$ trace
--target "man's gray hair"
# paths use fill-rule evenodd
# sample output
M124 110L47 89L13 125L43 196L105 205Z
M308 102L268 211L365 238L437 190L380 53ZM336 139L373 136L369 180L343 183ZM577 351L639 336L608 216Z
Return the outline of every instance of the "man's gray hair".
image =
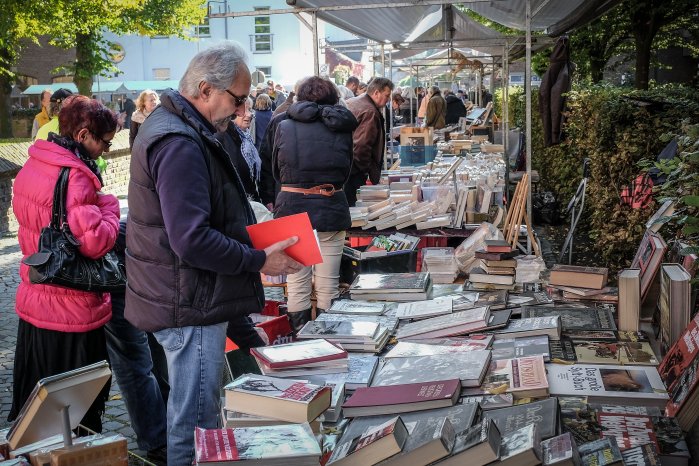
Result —
M370 95L377 91L382 92L387 88L392 91L394 88L394 83L390 79L382 77L377 77L372 79L368 85L366 93Z
M242 71L248 73L247 54L239 43L231 41L226 41L199 52L193 57L179 83L179 91L184 95L195 98L200 94L199 85L203 80L213 87L220 90L228 89Z

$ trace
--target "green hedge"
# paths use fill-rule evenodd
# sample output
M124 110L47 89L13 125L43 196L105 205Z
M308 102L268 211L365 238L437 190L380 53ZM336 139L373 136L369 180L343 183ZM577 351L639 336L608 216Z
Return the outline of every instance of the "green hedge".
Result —
M620 192L623 186L630 184L642 170L639 165L642 160L654 159L668 141L662 134L681 132L683 119L689 124L699 122L699 94L696 89L673 86L659 87L646 92L607 86L575 87L569 95L564 143L544 149L541 123L537 109L537 90L533 91L532 152L532 167L541 174L541 189L553 191L563 206L573 195L582 177L582 159L590 158L591 176L589 180L586 199L585 220L580 226L587 226L598 252L613 271L628 266L640 242L646 221L658 206L654 204L645 209L634 209L620 204ZM520 124L524 118L524 94L510 92L510 124Z

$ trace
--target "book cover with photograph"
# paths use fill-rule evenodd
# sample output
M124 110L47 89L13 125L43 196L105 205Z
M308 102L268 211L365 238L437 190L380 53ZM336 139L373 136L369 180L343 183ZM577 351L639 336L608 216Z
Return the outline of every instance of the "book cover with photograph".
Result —
M542 461L545 466L551 466L555 465L566 466L576 466L580 464L580 460L576 443L570 433L566 432L558 436L542 441L541 445L542 449Z
M524 357L529 356L542 356L544 361L547 363L550 359L549 338L545 335L540 336L524 337L494 340L492 344L492 361Z
M380 302L374 302L370 301L342 299L343 300L335 300L327 311L328 313L366 315L382 315L386 309L386 303Z
M357 292L369 293L373 292L382 293L398 293L406 291L424 291L429 287L430 278L428 272L415 272L411 273L366 274L359 274L350 286L350 293L354 291Z
M483 419L491 419L496 423L501 434L505 434L513 431L530 424L537 424L539 428L542 439L548 439L558 434L558 402L556 398L548 398L540 401L515 405L510 407L486 411L483 414Z
M616 330L616 326L611 311L605 308L577 307L557 307L535 306L529 306L522 309L522 318L528 318L554 316L560 316L562 331L575 330L597 329L602 330Z
M588 364L565 365L553 364L546 364L548 375L550 396L586 396L590 402L604 402L613 403L623 400L626 404L664 407L669 398L668 394L656 368L651 366L594 365Z
M615 439L607 437L583 444L578 447L581 460L583 466L624 466L624 462L619 448L616 443Z
M399 328L396 335L398 339L403 339L420 336L424 338L445 337L475 332L488 326L490 312L487 307L481 307L468 310L456 312L446 315L409 323Z
M400 341L389 351L384 356L384 358L405 357L415 357L468 352L475 350L487 350L493 338L489 336L486 338L466 338L461 341L443 344L428 344L424 343L420 340L414 341Z
M573 344L576 354L577 362L584 364L599 364L644 365L657 366L659 363L649 342L645 341L595 341L573 340Z
M379 332L379 324L372 322L345 320L316 320L307 322L304 326L298 333L297 338L302 339L315 339L319 338L334 339L369 340L374 339Z
M539 356L526 357L501 360L492 360L490 366L481 386L473 390L464 390L463 394L467 395L480 394L487 394L512 393L515 398L542 397L548 395L548 384L543 357Z

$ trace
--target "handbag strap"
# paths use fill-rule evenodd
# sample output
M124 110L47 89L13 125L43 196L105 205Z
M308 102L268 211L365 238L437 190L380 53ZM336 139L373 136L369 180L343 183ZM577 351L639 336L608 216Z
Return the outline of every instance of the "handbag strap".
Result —
M62 229L63 225L67 225L67 214L66 203L68 180L70 169L69 167L62 167L59 174L55 187L54 187L51 225L56 229Z

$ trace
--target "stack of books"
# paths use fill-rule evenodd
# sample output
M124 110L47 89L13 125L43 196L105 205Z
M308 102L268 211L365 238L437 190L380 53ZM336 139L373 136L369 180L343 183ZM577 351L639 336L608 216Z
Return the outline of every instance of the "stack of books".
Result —
M607 286L608 274L608 269L603 267L590 267L556 264L551 270L548 282L552 290L558 290L561 299L569 301L600 301L618 303L618 289Z
M308 322L297 334L298 340L313 339L325 339L348 350L363 352L376 352L381 350L388 340L390 333L377 322L372 322L365 320L343 319L344 316L336 316L330 315L326 318Z
M514 290L515 276L517 263L514 257L518 256L518 251L512 249L511 245L507 241L501 240L485 240L485 249L476 251L475 257L480 260L480 265L472 269L469 275L469 281L472 287L479 289L495 289Z
M313 339L285 344L252 348L250 352L264 375L283 377L289 377L328 373L343 372L347 371L348 356L346 350L338 345L323 339Z
M382 252L380 251L390 252L408 250L414 250L417 246L420 240L420 238L413 236L400 233L396 233L389 236L380 235L373 238L371 243L365 250L365 252Z
M431 279L429 273L425 272L415 272L413 273L371 274L361 274L356 277L349 289L350 296L354 300L378 300L401 301L417 301L427 299L431 284Z

